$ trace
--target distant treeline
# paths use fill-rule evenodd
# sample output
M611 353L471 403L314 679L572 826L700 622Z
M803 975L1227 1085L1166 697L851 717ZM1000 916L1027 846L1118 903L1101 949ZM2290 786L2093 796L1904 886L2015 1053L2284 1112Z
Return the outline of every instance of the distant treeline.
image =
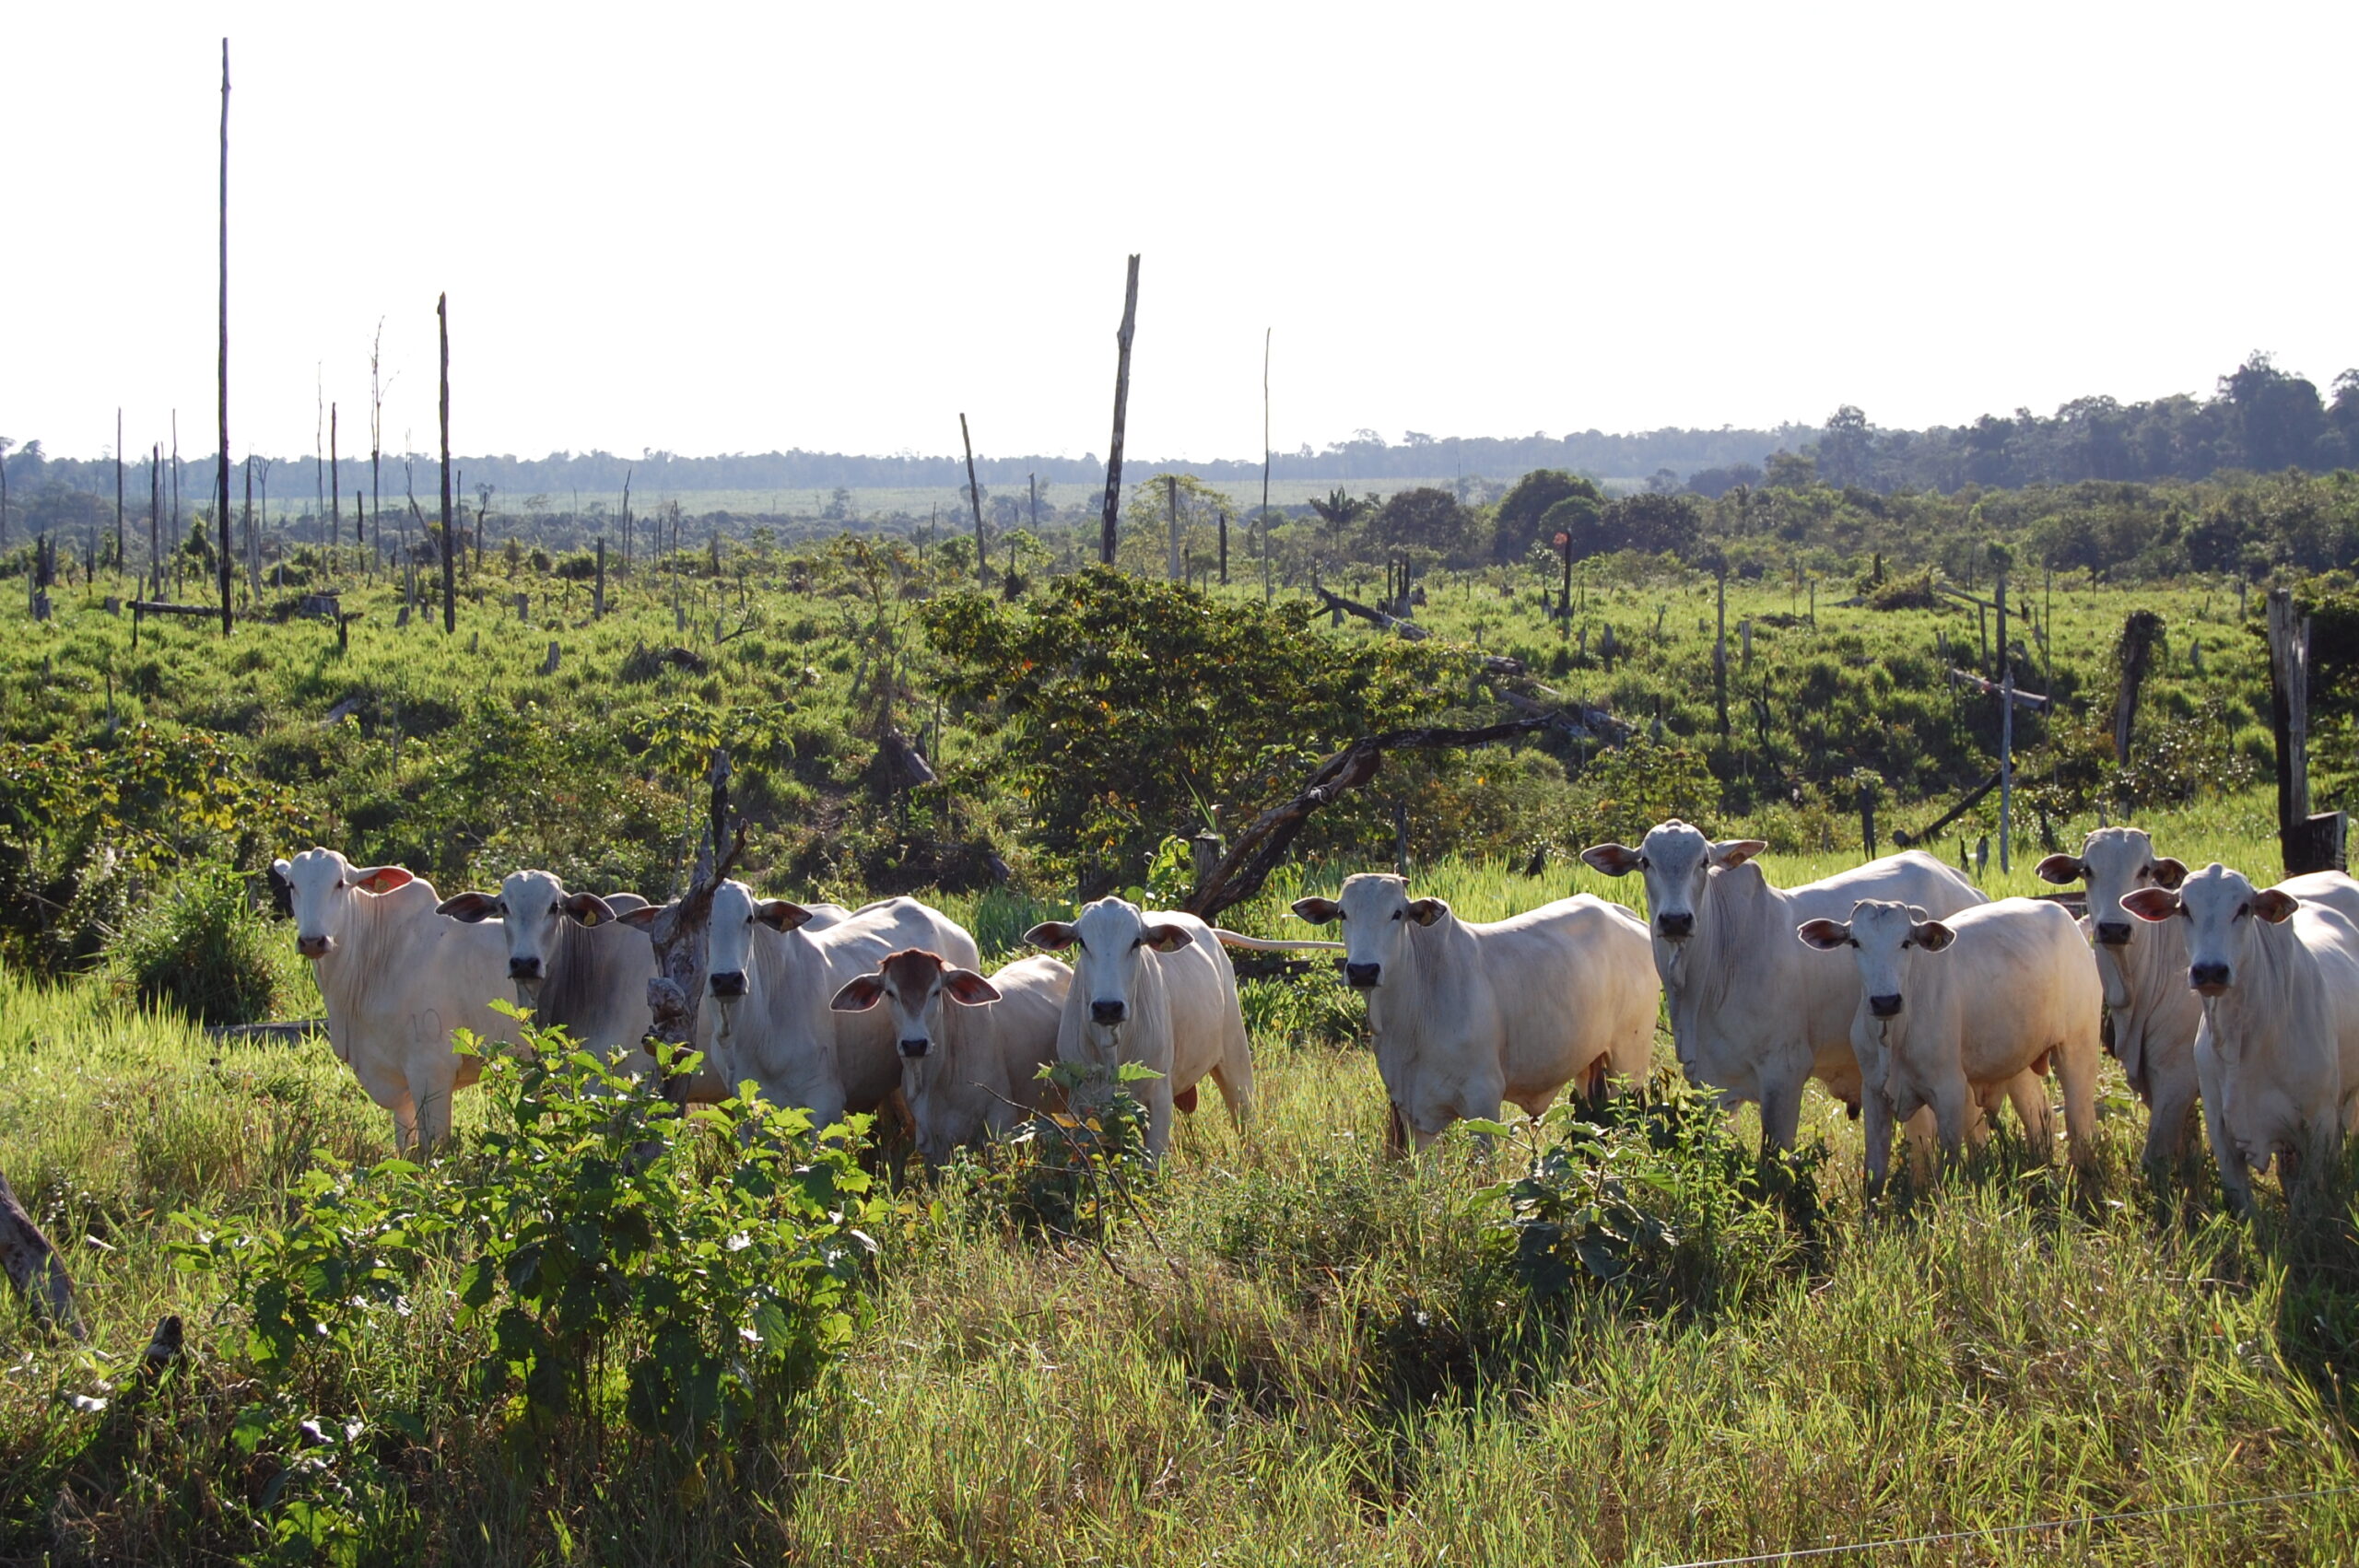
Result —
M1772 429L1665 429L1613 436L1593 429L1555 438L1437 438L1411 430L1397 444L1364 429L1347 440L1271 454L1273 478L1337 483L1453 476L1506 480L1543 468L1616 479L1651 478L1653 489L1692 488L1709 497L1809 464L1825 483L1884 493L2203 478L2222 470L2324 472L2359 464L2359 369L2341 372L2325 397L2315 383L2257 353L2218 381L2212 398L2178 394L2127 405L2107 396L2075 399L2050 415L1986 415L1970 425L1914 430L1877 427L1862 410L1846 404L1820 426L1790 425ZM560 505L573 494L616 496L628 480L636 495L887 488L964 487L963 457L914 455L866 456L794 451L690 457L650 450L635 459L606 452L466 456L453 460L464 486L495 486L506 505L539 494ZM30 439L5 458L13 509L49 488L110 495L117 480L112 461L50 458ZM1093 453L1081 457L978 457L977 469L986 487L1022 486L1029 475L1046 484L1103 485L1104 463ZM1181 470L1220 483L1259 478L1259 457L1198 462L1131 462L1131 472ZM317 494L316 460L306 455L273 461L267 485L282 497ZM180 480L184 505L197 505L213 488L210 455L184 458ZM366 452L341 460L345 494L369 484ZM381 483L388 497L404 493L401 458L385 453ZM438 486L430 459L415 458L421 500ZM124 481L127 495L143 486L144 452Z

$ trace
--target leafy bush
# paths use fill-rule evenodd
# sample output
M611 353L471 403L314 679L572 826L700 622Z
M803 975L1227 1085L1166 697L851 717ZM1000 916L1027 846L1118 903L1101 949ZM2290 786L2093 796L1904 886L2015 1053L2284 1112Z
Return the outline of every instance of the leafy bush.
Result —
M269 1020L292 985L286 938L256 907L241 875L225 867L203 867L182 872L162 894L134 903L128 923L109 952L110 967L117 982L145 1005L175 1010L204 1024L237 1024Z
M1711 1091L1667 1081L1646 1096L1619 1098L1596 1112L1572 1101L1552 1107L1531 1132L1533 1152L1526 1176L1482 1189L1476 1203L1502 1210L1490 1224L1516 1279L1541 1301L1582 1293L1606 1293L1622 1305L1646 1311L1714 1311L1739 1305L1780 1271L1806 1259L1819 1220L1816 1174L1827 1155L1824 1145L1759 1162L1744 1148ZM1505 1126L1476 1122L1475 1130L1505 1135Z
M865 1117L815 1132L807 1113L734 1099L688 1115L552 1032L519 1025L531 1059L495 1056L484 1063L487 1129L476 1147L427 1168L399 1159L356 1170L327 1160L295 1185L287 1219L177 1216L187 1237L173 1246L182 1269L219 1278L259 1392L235 1428L247 1452L266 1448L290 1476L311 1464L315 1482L272 1488L260 1504L274 1531L349 1543L381 1531L384 1511L358 1458L334 1474L337 1440L350 1446L370 1428L390 1428L425 1444L429 1432L420 1414L361 1406L354 1367L401 1317L449 1302L453 1333L435 1340L464 1362L447 1377L471 1410L487 1409L532 1450L628 1422L689 1475L722 1439L761 1440L855 1331L877 1229L897 1214L857 1162Z
M1153 1176L1145 1156L1146 1108L1124 1085L1157 1075L1141 1064L1126 1063L1110 1077L1102 1070L1060 1060L1044 1068L1040 1075L1063 1092L1069 1109L1037 1115L1003 1142L964 1148L943 1174L947 1186L968 1199L969 1212L1014 1234L1087 1240L1102 1247L1115 1232L1140 1214L1136 1193Z

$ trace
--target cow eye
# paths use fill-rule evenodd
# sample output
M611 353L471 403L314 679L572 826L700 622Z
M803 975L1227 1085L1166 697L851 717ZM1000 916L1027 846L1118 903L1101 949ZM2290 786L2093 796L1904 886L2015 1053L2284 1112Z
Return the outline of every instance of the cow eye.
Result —
M548 912L553 915L560 912L560 908L558 904L553 901L549 907Z
M1637 868L1643 871L1650 868L1650 862L1646 857L1642 856L1637 861Z
M1402 911L1399 910L1395 910L1391 917L1392 920L1397 921L1402 919Z
M1856 938L1847 938L1847 944L1856 949L1860 946Z
M1133 951L1145 945L1145 940L1143 935L1135 938L1131 945Z

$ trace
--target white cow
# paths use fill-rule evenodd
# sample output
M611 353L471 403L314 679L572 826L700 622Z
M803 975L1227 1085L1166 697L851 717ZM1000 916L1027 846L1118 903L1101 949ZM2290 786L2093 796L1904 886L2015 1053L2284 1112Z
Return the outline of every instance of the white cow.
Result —
M2251 1207L2250 1172L2265 1169L2274 1157L2289 1197L2304 1174L2321 1178L2359 1108L2359 928L2337 907L2301 899L2281 888L2256 890L2246 877L2216 862L2185 879L2177 891L2147 886L2125 896L2122 907L2150 922L2183 919L2189 986L2199 994L2201 1017L2194 1050L2207 1131L2229 1199L2242 1211Z
M1773 888L1752 860L1767 846L1757 840L1709 841L1698 829L1674 819L1652 828L1637 848L1609 843L1583 851L1584 861L1611 876L1644 872L1656 968L1663 985L1678 1059L1692 1079L1720 1090L1724 1104L1758 1103L1766 1146L1790 1149L1797 1134L1803 1088L1813 1076L1856 1111L1860 1107L1860 1081L1849 1027L1860 992L1855 965L1795 942L1792 932L1805 919L1846 918L1861 898L1899 899L1942 918L1986 901L1963 877L1920 851L1899 853L1791 890Z
M2095 1093L2103 1012L2102 987L2072 915L2054 902L2011 898L1969 907L1942 921L1905 903L1860 900L1846 922L1821 918L1800 923L1797 933L1807 947L1834 955L1850 948L1860 986L1850 1033L1862 1084L1868 1175L1871 1187L1881 1187L1888 1169L1895 1120L1931 1108L1943 1151L1954 1158L1979 1113L2011 1098L2032 1147L2044 1162L2050 1145L2049 1111L2043 1081L2051 1060L2063 1085L2073 1163L2084 1168L2094 1161Z
M1366 996L1376 1059L1392 1107L1388 1144L1398 1149L1404 1130L1421 1151L1458 1118L1496 1119L1505 1100L1537 1117L1567 1083L1578 1082L1593 1100L1603 1094L1609 1073L1645 1085L1661 992L1643 923L1626 908L1585 895L1560 900L1496 923L1461 922L1442 899L1410 897L1402 877L1363 872L1347 878L1337 899L1309 896L1293 904L1294 914L1315 924L1342 922L1347 982Z
M1053 951L1074 950L1074 977L1061 1018L1056 1049L1061 1059L1113 1070L1126 1063L1141 1063L1160 1075L1142 1083L1138 1094L1148 1110L1147 1153L1158 1162L1168 1144L1174 1108L1193 1109L1197 1082L1212 1075L1240 1130L1251 1115L1252 1065L1231 965L1213 928L1192 915L1176 912L1147 913L1121 898L1109 897L1086 905L1074 922L1041 922L1026 934L1027 942Z
M2188 872L2182 861L2154 854L2149 834L2131 827L2103 827L2089 834L2080 856L2050 855L2039 863L2036 873L2053 884L2086 883L2086 928L2092 936L2112 1028L2111 1048L2132 1088L2149 1106L2150 1119L2142 1156L2150 1165L2175 1162L2185 1148L2188 1123L2200 1097L2193 1047L2201 1016L2198 999L2188 984L2185 926L2173 920L2156 924L2136 920L2122 907L2122 898L2144 886L2177 890ZM2359 925L2359 883L2337 871L2287 879L2277 890L2337 909Z
M509 993L504 935L498 925L464 926L437 917L434 887L399 866L354 867L336 851L315 847L272 867L288 890L299 954L311 961L327 1012L331 1045L374 1102L393 1115L398 1148L430 1150L449 1135L454 1093L478 1077L479 1062L452 1050L452 1034L464 1026L488 1042L512 1036L514 1025L489 1005Z
M532 1009L543 1026L563 1026L575 1044L615 1059L627 1051L643 1057L640 1047L651 1024L647 982L656 974L652 950L644 933L622 923L619 917L647 906L636 893L604 896L567 891L558 876L544 871L518 871L504 878L498 893L464 892L442 901L437 913L469 924L496 918L505 931L509 974L519 1005Z
M864 907L837 920L815 919L813 907L757 896L748 885L732 879L714 891L710 912L708 989L718 1013L710 1036L714 1066L733 1086L750 1079L775 1106L807 1107L816 1126L826 1127L850 1111L871 1112L886 1104L899 1086L900 1071L889 1016L877 1012L832 1012L829 1002L847 980L875 969L890 954L916 946L934 951L961 967L975 967L979 955L972 937L946 917L910 898L894 898ZM648 908L622 917L628 925L649 926L661 909Z
M858 1013L887 1001L901 1064L903 1091L914 1118L918 1152L929 1164L939 1164L957 1147L1011 1130L1054 1096L1054 1090L1038 1076L1039 1069L1055 1060L1059 1021L1074 976L1069 966L1039 954L1009 965L989 978L949 964L933 952L914 949L890 954L874 972L846 981L830 1002L833 1012Z

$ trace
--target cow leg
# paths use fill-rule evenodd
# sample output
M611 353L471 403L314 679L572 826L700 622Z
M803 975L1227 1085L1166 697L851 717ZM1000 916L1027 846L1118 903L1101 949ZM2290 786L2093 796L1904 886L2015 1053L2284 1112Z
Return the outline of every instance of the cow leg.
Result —
M1237 1074L1226 1062L1210 1069L1210 1076L1221 1096L1233 1124L1241 1137L1250 1126L1252 1111L1250 1072L1241 1085Z
M2253 1207L2249 1174L2242 1154L2231 1140L2221 1110L2224 1082L2211 1034L2211 1024L2208 1013L2199 1027L2195 1051L2201 1108L2209 1143L2229 1207L2236 1213L2249 1215Z
M2164 1078L2158 1075L2154 1081L2149 1123L2142 1153L2142 1162L2156 1178L2179 1161L2187 1143L2188 1124L2195 1108L2196 1086L2191 1074L2178 1074Z
M405 1094L388 1108L393 1117L396 1153L405 1157L415 1151L418 1137L417 1119L414 1104L410 1096Z
M1794 1145L1798 1132L1804 1082L1801 1078L1781 1078L1773 1081L1766 1077L1761 1083L1760 1113L1764 1153L1790 1150Z
M1860 1104L1860 1116L1865 1150L1866 1190L1871 1196L1881 1192L1888 1176L1894 1135L1894 1118L1892 1106L1881 1092L1870 1091L1863 1094Z
M2052 1159L2052 1114L2043 1080L2035 1072L2027 1071L2015 1076L2006 1086L2005 1094L2013 1106L2032 1158L2037 1164L2046 1164ZM2073 1141L2076 1159L2082 1153L2085 1134L2076 1133Z
M1407 1125L1397 1103L1388 1101L1384 1153L1388 1159L1406 1158L1409 1145Z
M1146 1081L1144 1087L1144 1102L1148 1116L1145 1149L1150 1163L1159 1164L1168 1147L1175 1110L1174 1094L1168 1075Z
M2095 1168L2096 1116L2095 1095L2099 1053L2095 1039L2068 1042L2053 1053L2053 1064L2064 1094L2064 1122L2070 1140L2070 1158L2076 1170L2086 1172Z
M1963 1081L1940 1084L1932 1095L1931 1105L1944 1166L1954 1166L1962 1153L1967 1115L1971 1106L1971 1096Z
M1589 1110L1595 1111L1602 1109L1606 1100L1613 1064L1610 1055L1601 1054L1582 1070L1577 1080L1580 1097Z

